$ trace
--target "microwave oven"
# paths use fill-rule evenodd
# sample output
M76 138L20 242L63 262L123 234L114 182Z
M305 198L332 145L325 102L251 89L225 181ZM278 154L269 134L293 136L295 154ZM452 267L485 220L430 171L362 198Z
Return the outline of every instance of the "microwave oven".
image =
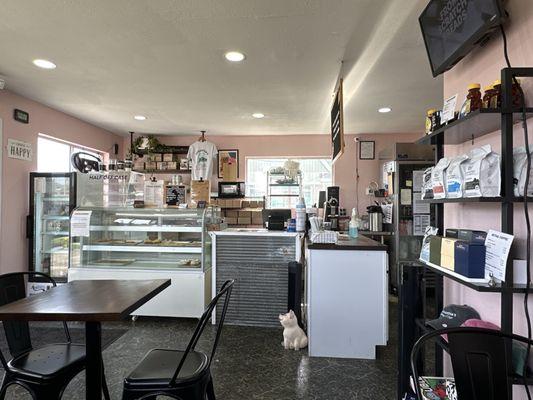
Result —
M218 198L245 198L245 182L218 182Z

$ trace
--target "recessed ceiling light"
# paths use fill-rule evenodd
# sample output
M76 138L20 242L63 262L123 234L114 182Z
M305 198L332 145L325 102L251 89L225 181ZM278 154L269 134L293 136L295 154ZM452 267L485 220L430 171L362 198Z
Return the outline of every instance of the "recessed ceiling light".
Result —
M147 119L147 117L142 115L136 115L132 118L136 119L134 120L143 121Z
M34 65L40 68L47 69L54 69L57 67L56 64L48 60L42 59L36 59L32 61Z
M379 108L378 111L380 113L388 113L392 111L393 110L389 107L381 107L383 108Z
M264 118L266 116L262 113L253 113L252 116L253 118L260 119Z
M236 51L231 51L226 53L225 52L225 57L228 61L235 62L240 62L244 60L245 59L245 55L243 53Z

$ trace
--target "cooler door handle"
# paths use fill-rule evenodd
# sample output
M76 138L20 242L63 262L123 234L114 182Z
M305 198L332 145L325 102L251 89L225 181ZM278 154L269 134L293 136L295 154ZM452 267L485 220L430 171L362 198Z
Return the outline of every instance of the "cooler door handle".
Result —
M26 238L28 239L32 239L33 237L33 216L29 215L26 218Z

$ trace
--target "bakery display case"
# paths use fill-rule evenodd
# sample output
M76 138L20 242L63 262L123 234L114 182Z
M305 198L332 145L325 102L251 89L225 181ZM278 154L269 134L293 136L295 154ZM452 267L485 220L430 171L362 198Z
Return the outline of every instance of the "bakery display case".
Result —
M172 285L132 314L139 315L185 317L200 317L210 298L211 274L211 238L208 232L211 226L220 222L220 209L216 207L201 209L156 208L98 208L80 207L75 210L71 219L70 256L69 281L80 279L172 279Z

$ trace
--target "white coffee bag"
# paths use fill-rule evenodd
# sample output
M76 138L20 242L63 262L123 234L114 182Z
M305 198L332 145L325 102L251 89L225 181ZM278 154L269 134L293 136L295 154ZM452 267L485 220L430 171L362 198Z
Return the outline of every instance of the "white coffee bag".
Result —
M423 173L423 179L421 193L421 198L424 199L433 199L432 176L433 167L428 167L430 168L425 169Z
M525 146L513 149L513 173L514 195L518 197L524 195L525 182L526 178L527 162L527 155ZM533 161L532 163L530 173L530 181L528 187L528 196L533 196ZM533 158L533 146L530 146L530 152Z
M449 158L443 158L438 161L437 165L433 168L432 175L432 185L433 195L435 199L442 199L446 197L446 170L449 164Z
M461 163L464 177L464 197L496 197L500 195L501 183L500 166L501 160L499 155L493 152L489 144L484 146L471 150L468 161Z
M464 179L461 164L467 160L468 160L468 156L464 154L454 158L450 162L448 167L446 170L446 198L459 198L463 197Z

